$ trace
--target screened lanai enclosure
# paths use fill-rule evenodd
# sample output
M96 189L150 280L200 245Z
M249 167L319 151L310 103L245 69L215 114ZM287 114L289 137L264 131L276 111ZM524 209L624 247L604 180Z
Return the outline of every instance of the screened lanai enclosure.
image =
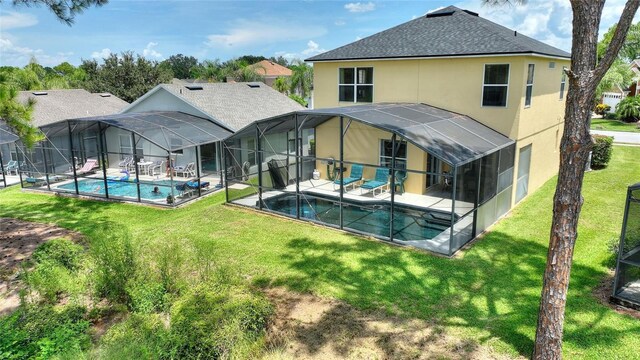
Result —
M640 183L628 187L627 197L618 253L618 259L613 296L614 300L640 309Z
M447 255L451 255L510 209L513 183L514 141L468 117L424 104L375 104L301 111L256 122L244 128L225 140L226 189L228 202L305 220Z
M68 120L48 125L41 128L46 138L30 150L18 144L21 182L23 187L102 198L149 203L158 205L175 206L222 187L220 141L231 134L229 130L209 120L180 112L145 112L103 116Z
M7 186L19 183L18 170L18 165L15 142L18 141L19 137L13 133L5 123L0 120L0 187L7 187Z

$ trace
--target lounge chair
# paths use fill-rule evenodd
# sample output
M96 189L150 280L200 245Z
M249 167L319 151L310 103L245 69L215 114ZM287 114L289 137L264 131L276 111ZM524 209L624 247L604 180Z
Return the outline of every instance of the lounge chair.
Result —
M363 184L360 186L361 194L364 193L364 189L372 192L375 198L375 191L379 189L381 194L385 187L389 188L389 168L376 168L375 178L372 180L365 180Z
M363 166L358 164L354 164L351 166L350 175L344 178L342 183L346 190L348 185L352 185L354 188L362 179L363 170ZM335 191L337 186L339 187L341 183L339 178L334 181L333 186Z
M155 163L154 164L149 166L148 173L151 176L158 175L162 174L162 169L164 165L165 161L155 161Z
M195 162L191 162L186 165L179 165L174 168L174 172L176 175L180 174L184 177L194 176L196 175L195 168Z
M189 181L185 183L177 184L175 187L180 193L181 196L190 195L198 190L198 185L198 181ZM205 182L200 182L200 186L199 186L201 189L205 189L209 187L210 186L210 182L209 182L203 181Z
M15 160L10 160L5 167L4 166L6 172L7 172L10 176L12 172L15 172L16 176L18 174L19 168L18 162Z
M97 166L97 159L87 159L86 163L84 165L81 169L76 170L76 175L82 175L95 173L95 170L94 170ZM69 171L71 172L64 173L67 175L73 175L73 171Z
M132 156L128 156L118 163L118 165L119 167L124 169L128 169L128 168L133 162L133 158Z

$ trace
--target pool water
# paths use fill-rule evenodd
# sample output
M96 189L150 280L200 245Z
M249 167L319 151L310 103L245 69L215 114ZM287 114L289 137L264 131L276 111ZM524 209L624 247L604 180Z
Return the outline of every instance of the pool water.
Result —
M141 199L156 201L166 199L168 195L171 195L171 180L160 180L150 184L140 183L140 193ZM137 198L137 185L133 182L108 181L108 188L109 196ZM78 189L80 193L87 193L105 196L104 180L100 179L78 179ZM58 186L57 188L71 191L75 191L75 184L72 182ZM153 193L153 190L157 186L160 193ZM176 190L174 195L178 195Z
M431 210L420 210L405 207L396 204L394 215L394 239L401 240L427 240L435 237L451 226L451 214L446 212ZM343 202L343 227L381 237L389 237L390 211L390 206L379 204L374 205ZM301 201L300 217L329 224L339 226L340 208L338 202L330 199L303 197ZM264 208L296 217L296 195L286 194L269 198L263 200Z

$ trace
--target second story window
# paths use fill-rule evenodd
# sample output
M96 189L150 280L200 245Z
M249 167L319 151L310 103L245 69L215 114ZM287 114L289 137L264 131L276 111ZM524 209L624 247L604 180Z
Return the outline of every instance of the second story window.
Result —
M373 102L373 68L369 67L364 67L362 68L339 68L339 101L344 102Z
M506 107L508 90L509 76L509 64L486 64L484 71L483 93L482 106Z
M525 97L525 107L529 107L531 106L532 94L533 87L534 71L535 65L533 64L529 64L528 67L528 71L526 88Z
M563 67L562 70L561 78L560 91L559 99L562 100L564 97L565 88L566 84L566 75L565 73L566 67Z

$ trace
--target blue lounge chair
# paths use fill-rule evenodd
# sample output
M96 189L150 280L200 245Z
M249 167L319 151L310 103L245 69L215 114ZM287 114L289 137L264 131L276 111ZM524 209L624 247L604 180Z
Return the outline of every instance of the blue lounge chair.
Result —
M355 189L355 187L362 179L363 170L363 166L358 164L354 164L351 166L350 175L344 178L342 183L345 188L349 185L352 185ZM334 180L334 190L336 190L336 186L340 186L340 178Z
M389 168L376 168L375 178L372 180L367 180L360 186L361 194L364 193L364 190L372 191L374 197L375 195L375 191L379 189L381 194L384 188L389 186Z
M186 195L190 195L198 189L198 182L196 181L188 181L188 182L175 185L176 190L178 190L182 196ZM204 182L200 182L200 188L203 189L207 188L210 186L210 182L202 181Z
M5 170L10 176L14 171L16 175L18 175L19 167L18 162L14 160L10 160L5 167Z

